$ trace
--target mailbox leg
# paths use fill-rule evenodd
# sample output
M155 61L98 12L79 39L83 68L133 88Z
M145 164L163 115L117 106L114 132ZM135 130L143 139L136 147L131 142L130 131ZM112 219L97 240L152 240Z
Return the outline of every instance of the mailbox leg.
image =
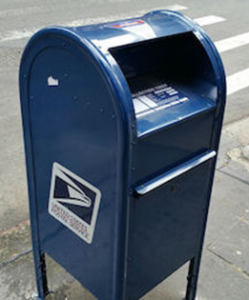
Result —
M36 299L39 300L44 300L45 298L49 293L49 291L47 281L46 264L45 259L45 255L43 254L41 255L34 255L35 268L36 278L37 287L38 295Z
M207 205L205 209L206 213L205 212L205 217L203 221L203 223L201 235L199 243L198 250L195 256L190 262L189 270L187 280L188 278L188 283L187 287L186 296L184 300L195 300L197 288L198 279L203 248L205 232L206 225L207 221L209 204L210 200L211 192L211 188L215 167L215 163L216 161L214 159L212 169L213 167L212 174L209 180L210 188L208 198Z
M188 278L187 276L188 282L186 296L184 300L194 300L196 295L198 278L200 266L201 256L201 251L199 254L190 261L190 264L188 274Z

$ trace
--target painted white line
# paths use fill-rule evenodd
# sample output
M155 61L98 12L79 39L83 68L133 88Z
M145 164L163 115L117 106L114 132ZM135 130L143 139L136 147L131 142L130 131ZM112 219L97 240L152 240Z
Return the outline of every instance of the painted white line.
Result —
M231 75L227 77L227 95L230 95L238 91L246 88L249 87L249 68L247 69L246 69Z
M65 23L57 24L59 25L69 27L74 27L100 23L113 21L125 19L134 17L141 16L151 11L151 10L147 9L149 10L144 10L136 11L131 14L122 14L106 16L107 17L88 18L77 20ZM10 31L5 34L0 40L0 43L17 40L30 37L41 28L34 28L32 29L26 29ZM179 11L185 10L189 9L185 6L184 6L176 4L174 5L170 5L170 6L154 8L153 10L161 10L165 9Z
M215 44L217 48L220 53L234 49L239 47L244 46L249 44L249 32L242 34L229 38L225 39L215 42Z
M176 4L174 5L172 5L164 7L163 9L174 10L172 11L176 10L174 11L180 11L187 10L188 8L188 7ZM158 9L154 9L152 10L156 10Z
M0 11L0 18L9 17L16 17L20 15L28 14L33 13L40 11L41 11L41 8L39 7L28 7L26 8L22 8L6 10Z
M226 19L218 16L212 15L208 15L210 16L207 16L200 18L195 19L195 23L196 22L201 26L205 26L214 24L226 21Z
M151 11L151 9L147 9L149 10L141 10L134 12L131 14L123 14L113 15L102 17L92 18L88 18L72 21L65 24L62 25L64 26L73 27L82 26L90 24L96 24L100 23L109 22L117 20L119 20L141 16ZM174 5L173 5L162 7L153 8L153 11L162 10L182 11L189 9L185 6L184 6L176 4Z
M29 38L37 31L38 31L37 29L29 30L24 30L26 29L19 31L18 30L12 31L7 33L4 38L0 39L0 43L3 42L17 40L25 38Z

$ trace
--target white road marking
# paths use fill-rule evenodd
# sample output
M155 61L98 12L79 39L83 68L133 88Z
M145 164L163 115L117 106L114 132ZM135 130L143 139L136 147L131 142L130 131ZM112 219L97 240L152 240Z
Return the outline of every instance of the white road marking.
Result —
M24 8L12 9L0 11L0 18L9 17L15 17L21 15L28 14L36 12L41 11L41 8L39 7L26 7L28 8Z
M230 95L238 91L246 88L249 87L249 68L247 69L246 69L236 73L229 76L227 76L227 95Z
M151 11L152 10L139 10L141 11L132 12L134 13L129 15L125 14L111 15L109 16L93 18L86 18L69 22L65 23L57 24L59 25L69 27L74 27L100 23L107 22L135 17L137 16L141 16ZM30 37L36 32L42 28L34 28L32 29L26 29L10 31L5 34L0 40L0 43L17 40ZM170 6L154 8L153 10L161 10L166 9L170 10L179 11L187 10L188 8L184 6L176 4L174 5L170 5Z
M141 16L151 11L152 10L141 10L134 12L131 14L123 14L113 15L102 17L92 18L88 18L72 21L62 25L64 26L73 27L82 26L90 24L94 24L106 22L110 22L112 21L125 19L134 17ZM162 10L182 11L188 9L187 7L180 5L177 4L173 5L169 5L171 6L153 8L153 11Z
M167 6L163 8L160 9L164 9L179 11L187 10L188 8L188 7L176 4L174 5ZM155 8L154 10L156 10Z
M242 89L249 87L249 69L246 69L231 75L227 77L227 95L230 95ZM61 25L70 27L71 26L81 26L94 23L98 23L111 21L119 19L131 18L135 16L140 15L146 14L149 10L141 10L136 12L132 15L122 14L116 15L112 15L108 17L90 18L83 19L70 22ZM232 37L228 38L215 42L216 47L220 53L234 49L238 47L244 46L249 44L249 32ZM40 29L38 28L9 31L5 36L0 39L0 43L8 41L12 41L30 37ZM31 7L29 8L17 9L1 11L0 14L0 18L6 16L16 16L32 12L38 11L41 9L37 7ZM225 21L226 19L214 15L210 15L199 18L194 19L200 26L204 26L213 24ZM187 10L188 8L184 6L175 4L164 8L160 7L155 9L156 10L165 9L182 11L180 10Z
M0 40L0 43L3 42L17 40L25 38L30 38L37 30L38 29L28 30L25 29L20 31L16 30L9 32L5 35L5 37Z
M208 15L210 16L207 16L200 18L195 19L195 23L196 22L201 26L205 26L214 24L226 21L226 19L218 16L212 15Z
M239 47L244 46L249 44L249 32L242 34L225 39L215 42L215 44L217 48L220 53L234 49Z

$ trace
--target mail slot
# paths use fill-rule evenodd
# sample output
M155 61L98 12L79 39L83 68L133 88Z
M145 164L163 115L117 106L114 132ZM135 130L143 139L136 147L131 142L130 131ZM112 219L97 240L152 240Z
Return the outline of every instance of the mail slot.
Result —
M196 23L179 13L164 10L152 12L138 18L82 27L52 27L41 30L32 37L23 54L20 70L20 89L28 180L32 236L38 295L38 299L44 299L49 292L46 275L45 255L49 255L100 300L134 300L140 298L186 263L190 261L186 299L194 300L202 249L226 97L226 88L224 71L220 57L212 41Z

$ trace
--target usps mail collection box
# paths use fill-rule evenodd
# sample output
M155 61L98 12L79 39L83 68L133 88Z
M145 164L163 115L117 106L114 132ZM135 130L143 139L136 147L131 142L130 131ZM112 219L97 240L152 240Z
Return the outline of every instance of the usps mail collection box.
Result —
M20 89L29 191L31 226L38 295L38 299L44 299L49 292L46 274L45 255L49 255L72 275L99 300L134 300L140 298L186 263L190 261L186 299L193 300L195 296L202 249L226 96L225 74L220 57L212 41L198 25L182 14L170 11L156 11L137 18L82 27L52 27L41 30L32 37L23 54L20 70Z

